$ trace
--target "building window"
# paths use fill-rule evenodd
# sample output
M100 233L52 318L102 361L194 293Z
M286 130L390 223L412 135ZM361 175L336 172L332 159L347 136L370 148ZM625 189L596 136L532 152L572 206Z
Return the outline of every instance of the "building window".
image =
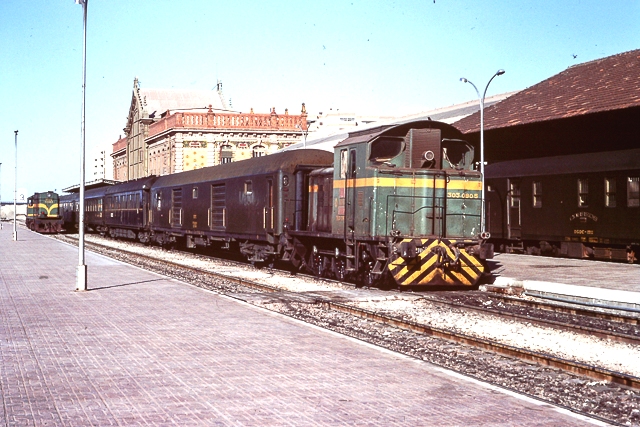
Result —
M578 179L577 183L578 185L578 207L587 207L588 205L588 179Z
M532 189L533 197L533 207L536 208L541 208L542 206L542 197L541 182L539 181L535 181L534 180Z
M629 177L627 184L627 203L628 207L640 207L640 177Z
M616 207L616 182L615 178L605 178L605 207Z
M253 157L261 157L265 155L266 153L266 147L265 147L262 145L258 145L253 148Z
M230 163L232 162L233 154L232 147L229 145L223 145L221 148L221 164L225 164Z

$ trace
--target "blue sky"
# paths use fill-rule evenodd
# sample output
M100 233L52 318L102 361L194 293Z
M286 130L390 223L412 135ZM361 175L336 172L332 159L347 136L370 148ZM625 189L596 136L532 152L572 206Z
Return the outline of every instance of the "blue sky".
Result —
M310 2L236 0L232 1L196 0L89 0L87 52L87 180L93 179L94 157L118 139L126 122L134 78L138 77L143 88L212 89L220 78L226 96L238 111L268 112L271 107L297 114L303 101L311 113L331 108L363 114L398 115L418 112L476 99L473 88L458 81L464 75L481 89L498 68L507 72L492 82L488 95L527 88L576 64L640 48L640 1L584 0L538 1L369 0L329 0ZM14 183L14 130L18 130L18 186L28 192L61 189L80 182L82 51L82 7L71 0L1 0L0 5L0 128L1 195L4 201L12 200Z

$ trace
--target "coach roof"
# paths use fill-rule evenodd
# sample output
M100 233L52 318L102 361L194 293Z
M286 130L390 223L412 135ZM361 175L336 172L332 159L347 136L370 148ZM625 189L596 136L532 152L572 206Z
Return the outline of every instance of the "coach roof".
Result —
M640 149L613 151L602 153L591 153L530 159L507 161L490 164L485 167L486 178L512 178L528 176L537 176L615 171L636 170L640 167Z
M323 150L308 149L282 152L265 156L189 171L159 177L153 184L153 188L186 185L223 179L228 179L240 177L247 177L272 173L282 170L293 172L298 167L302 166L325 167L330 166L333 161L333 154Z

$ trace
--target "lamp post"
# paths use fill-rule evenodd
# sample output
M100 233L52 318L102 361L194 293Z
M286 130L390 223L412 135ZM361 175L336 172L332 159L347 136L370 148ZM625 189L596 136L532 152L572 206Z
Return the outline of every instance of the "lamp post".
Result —
M79 246L78 255L77 278L76 291L87 291L87 267L85 263L85 238L84 234L85 228L85 137L85 121L86 99L86 46L87 24L87 14L88 0L75 0L75 3L83 5L83 56L82 87L82 109L81 132L81 154L80 177L79 200Z
M0 161L0 231L2 228L2 202L1 183L1 176L2 178L1 172L1 168L2 164Z
M303 141L303 149L306 149L306 144L307 134L308 132L303 129L301 125L301 124L297 123L299 124L295 124L295 127L301 130L301 131L303 135L304 140Z
M15 138L15 168L14 191L14 206L13 229L13 241L17 241L17 224L16 219L17 205L16 200L17 202L17 140L18 130L14 130Z
M492 80L497 76L504 74L506 70L499 69L490 79L485 87L482 97L480 97L480 93L474 83L464 77L459 80L465 83L470 83L476 91L480 105L480 161L481 183L481 231L480 235L483 240L489 237L488 233L486 232L485 203L485 179L484 168L485 164L484 157L484 103L487 90Z

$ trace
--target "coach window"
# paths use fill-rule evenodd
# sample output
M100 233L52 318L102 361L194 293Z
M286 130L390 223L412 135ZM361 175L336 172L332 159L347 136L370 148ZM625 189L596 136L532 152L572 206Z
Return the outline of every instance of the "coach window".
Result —
M252 193L252 181L245 181L244 187L244 191L245 195L251 195Z
M578 179L577 183L578 185L578 207L587 207L588 205L588 179Z
M542 197L541 182L539 181L534 181L533 184L532 192L533 196L533 207L536 208L541 208L542 206Z
M513 208L520 208L520 188L519 183L515 181L511 181L510 184L510 206Z
M198 188L196 187L195 186L192 190L192 199L197 199L198 197Z
M640 207L640 177L628 177L627 186L627 203L628 207Z
M605 207L616 207L616 182L615 178L605 178Z

